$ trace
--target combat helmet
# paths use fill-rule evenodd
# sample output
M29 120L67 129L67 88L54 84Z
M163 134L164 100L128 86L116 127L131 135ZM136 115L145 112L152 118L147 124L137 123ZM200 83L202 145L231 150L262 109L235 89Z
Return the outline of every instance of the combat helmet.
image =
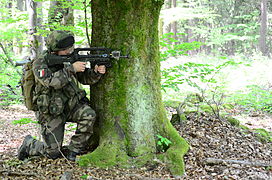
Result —
M57 51L64 50L73 46L75 42L74 37L72 33L68 31L64 31L56 30L49 34L49 35L46 40L46 45L47 49L51 52L55 52Z

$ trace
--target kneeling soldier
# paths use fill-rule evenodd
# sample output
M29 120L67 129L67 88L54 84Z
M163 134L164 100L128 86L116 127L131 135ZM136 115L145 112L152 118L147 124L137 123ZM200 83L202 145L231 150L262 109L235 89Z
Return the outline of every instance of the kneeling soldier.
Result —
M48 66L48 58L53 56L48 56L48 54L57 56L64 55L68 55L72 53L74 48L74 37L70 32L64 31L53 31L48 37L46 41L47 51L46 51L34 61L33 68L36 83L33 100L37 107L36 116L41 126L41 131L44 141L42 142L35 139L29 135L25 137L24 141L18 151L18 159L23 160L31 156L45 156L52 159L55 159L61 156L60 148L62 147L66 122L72 122L77 123L77 127L75 133L72 137L68 149L67 158L72 161L75 161L76 155L84 151L93 132L93 127L96 117L96 113L89 105L89 101L86 96L86 92L78 87L78 82L89 85L96 83L106 71L105 65L99 66L96 65L93 69L86 68L86 62L82 62L78 61L72 64L65 64L61 66L51 67Z

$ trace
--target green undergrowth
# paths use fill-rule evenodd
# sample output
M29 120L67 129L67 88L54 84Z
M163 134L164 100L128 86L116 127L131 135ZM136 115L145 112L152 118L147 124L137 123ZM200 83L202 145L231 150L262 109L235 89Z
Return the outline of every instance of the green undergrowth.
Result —
M228 101L231 101L238 105L244 109L244 111L261 111L266 112L272 114L272 89L267 86L251 85L250 86L246 86L246 88L235 93L233 93L229 98L228 96Z
M35 124L39 123L37 121L33 120L30 118L22 118L18 120L14 120L11 122L15 125L19 124L20 125L34 123Z

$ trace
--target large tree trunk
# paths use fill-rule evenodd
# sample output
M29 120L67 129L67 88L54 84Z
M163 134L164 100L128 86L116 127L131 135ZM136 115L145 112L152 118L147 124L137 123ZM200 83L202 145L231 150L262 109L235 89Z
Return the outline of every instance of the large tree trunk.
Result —
M125 0L114 1L94 0L92 3L92 46L103 47L107 47L117 50L121 50L124 54L129 53L132 58L126 59L120 59L113 62L113 66L97 85L91 87L91 99L93 106L97 113L99 122L99 132L100 138L98 148L93 152L82 157L79 162L83 165L90 164L105 167L113 165L117 165L125 167L129 165L142 165L156 157L168 163L173 174L181 176L184 172L184 166L183 155L188 151L188 145L184 139L180 137L178 133L167 119L161 96L158 30L158 20L162 1L148 0L143 1L133 0L129 1ZM156 135L160 135L169 139L173 143L167 152L157 155L157 139Z

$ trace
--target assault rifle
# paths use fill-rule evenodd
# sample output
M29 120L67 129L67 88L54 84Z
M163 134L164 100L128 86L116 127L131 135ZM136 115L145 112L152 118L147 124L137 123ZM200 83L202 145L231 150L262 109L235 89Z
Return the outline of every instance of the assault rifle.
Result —
M111 49L105 48L93 47L91 48L78 48L74 49L74 52L70 55L63 55L59 56L54 54L48 54L47 56L48 62L48 66L51 67L61 65L68 63L72 64L77 61L87 62L87 66L85 67L89 68L93 67L96 65L104 65L108 68L113 66L111 60L114 59L125 58L129 58L129 56L128 55L124 56L121 55L120 51L111 51Z
M93 47L91 48L75 48L73 53L70 55L63 55L59 56L55 54L47 54L48 64L49 67L58 66L62 66L67 63L73 64L74 62L78 61L87 62L87 68L90 68L95 66L96 65L104 65L108 68L113 66L111 60L114 59L125 58L129 58L129 56L128 55L124 56L121 55L120 51L112 51L112 50L108 48ZM21 66L25 64L31 60L28 59L24 59L26 60L18 61L16 62L16 66Z

